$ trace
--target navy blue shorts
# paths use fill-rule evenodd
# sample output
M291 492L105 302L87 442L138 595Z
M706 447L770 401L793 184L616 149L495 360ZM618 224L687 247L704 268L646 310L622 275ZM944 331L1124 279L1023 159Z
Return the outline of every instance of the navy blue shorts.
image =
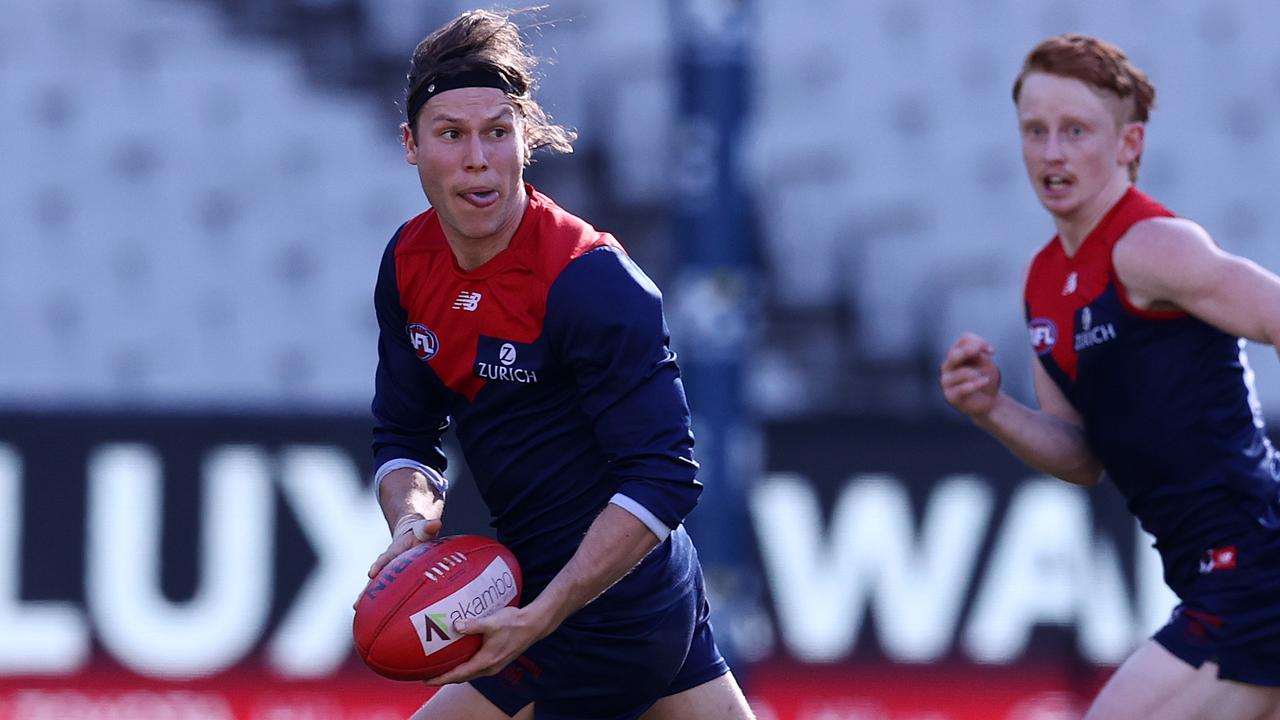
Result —
M1207 660L1219 665L1219 678L1260 686L1280 687L1280 565L1277 550L1254 550L1241 547L1238 552L1238 563L1233 557L1230 570L1217 569L1207 560L1206 572L1200 576L1175 609L1169 622L1154 635L1154 639L1178 658L1198 669Z
M537 720L635 720L660 698L687 690L719 677L730 670L715 644L700 572L692 588L670 605L656 609L587 622L571 617L553 633L537 643L497 675L469 681L474 687L510 717L532 702Z

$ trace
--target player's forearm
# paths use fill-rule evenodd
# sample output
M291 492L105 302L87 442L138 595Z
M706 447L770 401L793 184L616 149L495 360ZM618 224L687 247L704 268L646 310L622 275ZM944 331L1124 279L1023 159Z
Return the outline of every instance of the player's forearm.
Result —
M1095 485L1100 478L1102 466L1089 447L1082 427L1046 413L1034 410L1001 393L991 412L985 416L972 418L974 422L1001 442L1017 457L1031 467L1071 483L1087 486Z
M410 468L400 468L389 473L382 479L379 491L379 503L389 528L394 528L399 519L410 514L416 514L427 520L438 519L442 516L444 507L444 498L434 483L421 471Z
M538 614L548 634L574 612L589 603L629 573L658 543L657 537L634 515L611 503L597 516L576 552L565 566L535 600L527 606L526 610Z

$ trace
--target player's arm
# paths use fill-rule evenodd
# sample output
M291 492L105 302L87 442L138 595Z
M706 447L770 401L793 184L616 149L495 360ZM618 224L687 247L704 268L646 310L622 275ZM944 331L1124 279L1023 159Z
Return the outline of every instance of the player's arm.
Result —
M1080 416L1038 362L1033 358L1033 372L1039 410L1028 407L1000 390L1000 372L994 361L994 350L983 338L967 332L950 348L940 370L940 383L947 401L1007 447L1016 456L1031 467L1074 484L1093 486L1100 478L1103 468L1088 446Z
M409 547L436 535L440 529L447 484L443 475L446 460L441 446L441 436L447 424L438 392L424 362L418 358L407 333L408 315L401 303L395 272L395 248L399 238L399 232L384 253L374 294L374 303L379 327L378 356L372 412L374 418L373 445L376 497L393 536L388 548L371 565L368 576L373 577L389 561Z
M587 307L588 311L566 312L560 329L562 354L574 370L582 408L591 419L597 441L610 458L610 470L619 482L611 503L636 516L662 542L696 505L702 489L694 459L690 412L662 308L662 295L654 283L621 251L603 247L583 255L564 271L549 299L549 313L556 308Z
M629 572L659 543L659 538L636 515L611 502L594 520L578 549L566 565L528 608L548 631L557 627L571 614L596 598Z
M1139 308L1152 310L1180 309L1230 334L1269 344L1280 350L1280 277L1249 260L1226 252L1217 246L1205 230L1192 221L1178 218L1155 218L1135 225L1115 247L1113 260L1118 278L1125 288L1130 302Z
M596 517L574 555L535 600L521 608L507 607L488 617L455 622L454 629L464 633L485 633L484 644L475 656L447 673L427 681L431 685L450 684L497 673L514 660L531 645L551 633L568 617L604 592L634 568L660 542L651 530L634 515L611 502Z
M441 531L447 481L434 469L423 467L399 467L384 475L377 487L379 504L392 535L392 539L387 549L376 558L367 571L371 579L389 562L401 553L416 544L433 538Z

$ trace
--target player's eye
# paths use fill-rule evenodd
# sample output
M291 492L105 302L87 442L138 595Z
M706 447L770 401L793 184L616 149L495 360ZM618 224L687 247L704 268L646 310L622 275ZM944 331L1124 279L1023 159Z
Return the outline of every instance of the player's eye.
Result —
M491 130L491 134L494 138L499 139L506 137L510 132L505 128L499 127Z
M1069 128L1069 134L1073 137L1080 137L1084 135L1085 131L1083 127L1079 125L1074 125Z
M460 134L458 130L449 128L440 131L439 136L445 139L450 140L454 140L459 138Z

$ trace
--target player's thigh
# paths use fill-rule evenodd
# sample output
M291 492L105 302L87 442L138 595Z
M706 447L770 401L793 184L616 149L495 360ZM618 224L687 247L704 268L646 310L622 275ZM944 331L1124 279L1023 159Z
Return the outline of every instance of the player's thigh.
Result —
M1269 715L1280 701L1280 688L1266 688L1218 679L1216 664L1206 662L1197 669L1175 656L1154 640L1148 640L1124 662L1103 688L1085 716L1085 720L1145 720L1158 717L1164 720L1280 720Z
M689 689L660 699L642 716L640 720L754 720L754 716L732 673L726 673L714 679Z
M508 716L468 683L457 683L443 686L412 716L411 720L511 720ZM514 720L533 720L533 705L529 704L514 716Z

